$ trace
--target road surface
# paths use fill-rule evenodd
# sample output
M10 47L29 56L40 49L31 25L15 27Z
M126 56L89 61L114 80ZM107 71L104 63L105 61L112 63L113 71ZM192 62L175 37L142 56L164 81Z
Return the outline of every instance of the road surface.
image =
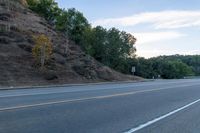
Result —
M149 82L133 83L116 83L110 84L90 85L65 87L43 88L32 89L10 90L0 91L0 133L199 133L200 129L200 79L186 79L182 80L161 80Z

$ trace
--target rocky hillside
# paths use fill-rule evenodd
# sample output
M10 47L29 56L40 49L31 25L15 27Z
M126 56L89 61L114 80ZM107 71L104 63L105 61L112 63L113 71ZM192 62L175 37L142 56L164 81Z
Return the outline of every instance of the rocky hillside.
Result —
M56 84L70 83L91 82L108 81L131 80L139 80L139 78L122 74L112 70L108 67L104 66L89 56L84 53L79 46L70 41L66 40L65 36L58 32L42 18L27 8L19 2L15 0L0 0L0 74L0 86L16 86L33 85ZM33 35L38 35L40 34L44 34L48 36L51 40L53 44L53 54L50 63L45 71L41 71L35 67L34 62L32 55L32 49L34 45ZM66 42L69 42L69 48L67 57L64 53L65 46Z

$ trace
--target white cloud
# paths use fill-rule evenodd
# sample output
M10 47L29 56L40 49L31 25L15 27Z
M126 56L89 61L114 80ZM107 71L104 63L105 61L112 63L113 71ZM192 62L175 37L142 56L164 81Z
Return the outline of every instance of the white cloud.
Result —
M158 56L166 54L164 55L170 55L169 51L165 50L155 49L145 50L141 49L139 50L138 50L136 54L140 57L142 57L149 58Z
M133 33L133 34L137 39L137 43L138 45L143 44L147 44L156 42L170 40L178 38L185 36L187 35L174 31L169 31L167 32L151 32L137 33Z
M199 55L200 54L200 50L192 50L190 51L186 51L185 54L188 55Z
M199 55L200 51L200 50L194 50L184 51L170 50L158 49L160 48L156 49L148 49L150 50L146 49L145 50L143 49L139 49L136 54L140 57L150 58L153 57L165 55L173 55L177 54L184 55Z
M137 33L133 33L136 38L137 38L136 46L137 50L137 53L135 53L139 56L142 56L148 58L161 55L170 55L180 53L180 51L176 51L167 49L162 49L162 45L162 44L166 42L167 41L176 39L182 37L186 36L186 35L176 31L168 31L166 32L151 32ZM156 48L155 47L155 46L149 49L148 49L147 45L158 44L158 43L161 44L161 46Z
M159 29L171 29L187 27L200 27L200 10L194 11L175 10L173 11L169 11L151 12L141 13L134 15L126 17L118 18L101 19L94 22L93 21L93 25L100 25L108 27L117 26L134 26L138 24L153 24L154 28Z

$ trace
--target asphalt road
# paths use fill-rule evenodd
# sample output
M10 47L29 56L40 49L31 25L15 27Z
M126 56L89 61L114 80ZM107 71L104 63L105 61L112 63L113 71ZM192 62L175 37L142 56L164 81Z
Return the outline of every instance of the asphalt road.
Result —
M200 133L200 79L186 79L184 80L161 80L149 82L131 83L120 83L93 85L64 87L48 88L27 89L13 90L8 90L0 91L0 133Z

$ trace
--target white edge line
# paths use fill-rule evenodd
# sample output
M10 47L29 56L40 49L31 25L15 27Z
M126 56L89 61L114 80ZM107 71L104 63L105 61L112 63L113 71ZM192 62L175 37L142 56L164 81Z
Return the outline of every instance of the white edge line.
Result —
M191 106L197 103L198 102L200 102L200 99L197 100L182 107L175 110L164 115L154 119L143 124L135 128L130 129L129 131L123 133L133 133L140 130L153 124L161 120L174 114Z

